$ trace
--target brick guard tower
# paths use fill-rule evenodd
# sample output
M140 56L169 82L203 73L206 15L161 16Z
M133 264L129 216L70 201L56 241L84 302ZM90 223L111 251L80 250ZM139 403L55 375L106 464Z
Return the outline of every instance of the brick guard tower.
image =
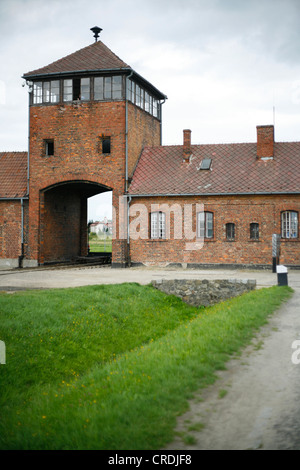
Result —
M126 267L128 260L127 239L119 238L119 198L127 193L128 183L144 146L157 146L161 144L161 105L167 97L133 70L98 39L101 29L94 26L95 39L94 43L49 65L24 74L30 91L29 128L29 187L28 226L25 230L27 242L23 256L33 265L70 260L87 255L87 198L106 191L113 191L114 223L114 235L112 253L112 267Z

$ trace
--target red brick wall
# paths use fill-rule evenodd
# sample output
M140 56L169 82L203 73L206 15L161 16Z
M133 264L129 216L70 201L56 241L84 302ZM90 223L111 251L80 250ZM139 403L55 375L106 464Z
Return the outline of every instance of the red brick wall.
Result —
M146 146L159 146L161 142L161 130L160 121L141 109L128 102L128 126L129 130L128 141L128 173L129 179L132 175L137 161L140 156L141 150Z
M125 192L125 129L126 111L125 102L95 102L75 104L31 106L30 111L30 185L29 222L30 226L28 255L29 259L36 260L40 263L61 257L69 257L70 253L56 229L60 219L59 214L55 223L55 201L45 207L43 198L44 190L50 186L74 181L96 183L113 190L113 204L116 210L115 225L115 232L118 239L118 209L119 197ZM132 171L139 156L143 145L147 144L151 145L160 143L160 124L158 120L129 103L128 108L128 130L129 170ZM72 238L74 233L82 233L80 254L85 254L84 226L88 221L79 220L79 205L73 212L73 218L63 225L67 239ZM124 248L120 249L120 244L117 239L113 244L113 262L124 263ZM101 143L101 136L109 136L111 140L111 155L102 154ZM47 139L54 139L54 156L45 156L45 143ZM77 223L75 232L70 228ZM89 197L87 192L82 197ZM66 191L71 190L66 185ZM62 243L60 248L56 245Z
M300 212L300 197L294 196L253 196L225 197L173 198L168 199L156 198L133 198L132 207L134 203L144 204L149 214L151 204L166 203L170 207L174 204L179 204L181 208L181 213L184 214L183 209L185 204L193 204L192 230L196 232L196 204L204 203L204 211L211 211L214 215L214 239L206 239L202 249L186 250L187 239L174 239L174 217L172 213L170 219L170 240L150 240L150 216L148 230L148 239L131 240L130 247L130 257L132 263L139 262L149 265L175 263L217 264L272 265L272 234L281 232L281 211L288 210L294 210ZM290 265L300 265L300 238L296 240L282 240L281 247L280 263ZM236 231L235 241L226 241L226 223L235 223ZM258 223L260 231L259 241L250 240L250 224L254 222ZM177 219L184 235L184 216L181 221Z
M80 195L77 191L73 191L67 186L62 186L54 190L45 192L44 199L44 209L43 218L44 222L41 232L41 237L40 242L42 246L41 252L43 256L43 262L51 261L70 260L74 259L81 254L82 249L81 242L82 235L81 230L81 199ZM85 238L85 244L87 248L87 241Z
M44 235L46 238L48 247L45 253L46 259L56 258L58 251L51 252L55 244L55 240L63 242L61 237L56 237L56 230L52 230L55 212L50 217L49 208L45 211L43 223L46 228L48 217L49 221L47 232L43 235L40 231L40 212L44 209L40 191L50 186L63 182L82 181L100 184L114 191L116 195L123 193L125 184L124 176L125 172L125 102L108 103L81 103L77 105L70 104L64 105L30 106L30 203L29 207L30 223L30 258L43 262L43 254L39 246L40 241L45 244ZM75 211L73 207L73 222L66 223L70 227L65 237L72 239L76 231L78 240L78 233L83 230L79 216L80 212L78 205ZM101 136L111 136L111 155L102 154L101 141ZM54 139L54 156L45 157L44 146L45 139ZM56 247L62 254L66 248L63 244L60 249ZM83 246L78 254L84 254ZM75 232L71 227L77 225ZM65 257L70 256L67 250Z
M0 201L0 258L5 259L17 259L21 254L21 201L18 200L14 201L10 200L11 201Z

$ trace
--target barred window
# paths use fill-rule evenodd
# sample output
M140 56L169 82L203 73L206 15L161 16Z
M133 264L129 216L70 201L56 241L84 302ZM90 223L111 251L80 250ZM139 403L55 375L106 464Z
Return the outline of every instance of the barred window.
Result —
M154 239L165 239L166 235L166 214L160 211L158 212L152 212L151 215L151 238Z
M253 240L259 240L259 224L257 223L251 223L250 226L250 239Z
M294 238L298 238L298 213L293 211L286 211L281 213L281 234L282 238L287 238L289 239Z
M197 215L197 237L200 238L213 238L213 213L209 212L199 212Z
M231 241L235 240L235 224L233 223L227 223L226 226L226 239Z

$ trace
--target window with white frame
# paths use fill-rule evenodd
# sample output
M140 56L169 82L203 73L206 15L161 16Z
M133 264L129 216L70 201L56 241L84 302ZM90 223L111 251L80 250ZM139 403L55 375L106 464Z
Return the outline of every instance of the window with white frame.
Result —
M211 212L199 212L197 215L197 237L200 238L209 238L207 239L213 238L213 213Z
M72 101L73 97L73 83L72 79L65 79L63 82L63 101Z
M33 85L33 103L35 104L39 104L43 102L43 83L41 82L35 82Z
M281 215L281 234L282 238L287 238L289 239L294 238L298 238L298 213L294 211L283 211Z
M165 239L166 235L166 214L160 211L156 212L152 212L151 215L151 238L154 239Z
M36 82L33 85L33 104L52 103L58 103L60 98L60 80L50 80L52 81Z

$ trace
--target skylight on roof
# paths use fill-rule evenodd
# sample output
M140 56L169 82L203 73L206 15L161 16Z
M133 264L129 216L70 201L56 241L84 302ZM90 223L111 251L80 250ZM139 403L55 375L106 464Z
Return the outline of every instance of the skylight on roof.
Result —
M210 170L211 164L211 158L204 158L201 163L200 168L200 170Z

